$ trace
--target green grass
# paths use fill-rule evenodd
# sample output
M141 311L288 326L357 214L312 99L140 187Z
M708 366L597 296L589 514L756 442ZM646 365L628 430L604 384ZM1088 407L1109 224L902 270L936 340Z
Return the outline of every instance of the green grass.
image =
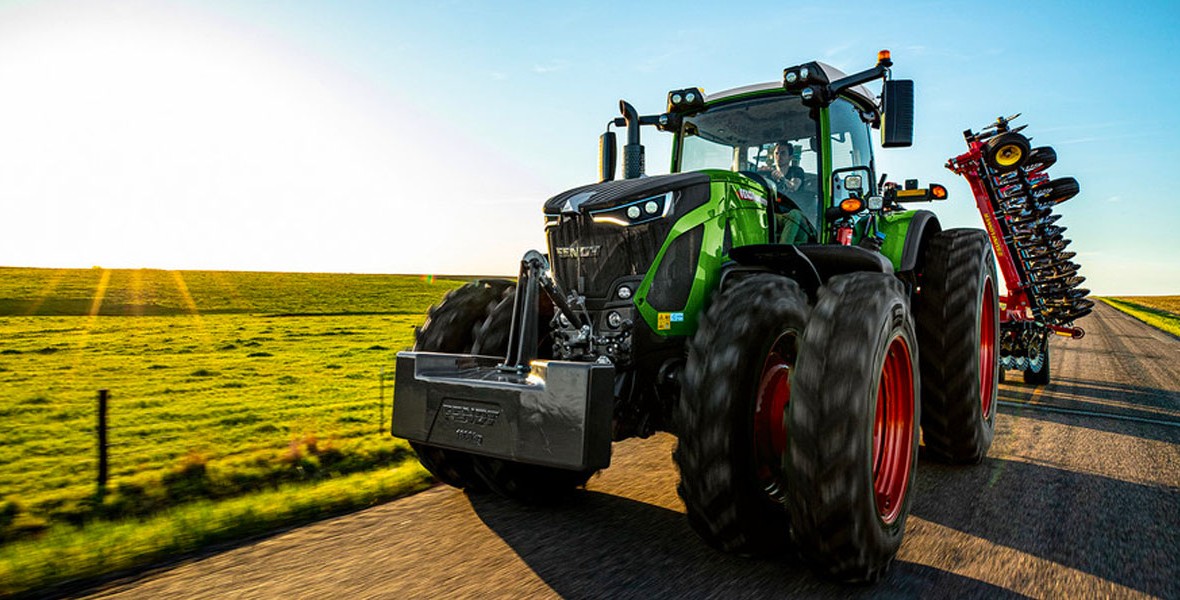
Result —
M1180 296L1136 296L1134 297L1104 297L1100 299L1109 305L1145 323L1180 338Z
M420 314L439 297L439 293L463 283L464 278L438 278L422 276L327 274L251 272L78 269L45 269L0 267L0 316L167 316L231 314L305 314L328 315L353 314Z
M82 584L104 574L127 570L179 556L213 544L237 541L247 537L374 505L427 487L432 480L414 460L397 468L302 485L287 485L265 492L221 502L197 501L173 508L145 520L127 520L95 523L83 528L57 525L38 539L17 542L0 547L0 596L41 589L67 582Z
M78 535L114 527L136 528L128 518L156 520L193 503L237 502L281 488L291 493L401 464L412 455L406 443L387 435L396 351L412 346L414 326L421 324L426 309L464 280L402 276L208 272L90 269L66 270L0 268L0 416L6 429L0 451L0 549L60 538L60 531L84 524ZM95 498L97 390L109 389L110 484L104 498ZM0 554L0 588L11 570L12 552ZM87 560L76 568L88 573L107 568Z

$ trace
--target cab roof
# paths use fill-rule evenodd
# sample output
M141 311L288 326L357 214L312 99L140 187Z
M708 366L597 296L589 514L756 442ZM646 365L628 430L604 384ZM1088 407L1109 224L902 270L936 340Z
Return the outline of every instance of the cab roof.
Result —
M707 104L747 94L766 91L783 90L783 85L781 81L752 84L704 95L704 99ZM847 89L841 94L848 96L863 107L876 113L880 111L880 104L877 96L862 84ZM826 63L818 62L813 63L823 69L829 81L836 81L848 75L841 70Z

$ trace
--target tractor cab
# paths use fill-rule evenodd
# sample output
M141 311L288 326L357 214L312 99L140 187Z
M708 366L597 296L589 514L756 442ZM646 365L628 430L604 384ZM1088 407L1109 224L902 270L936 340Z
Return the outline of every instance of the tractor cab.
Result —
M862 84L849 87L827 103L816 103L814 94L807 100L797 84L802 81L831 82L847 78L843 72L823 63L814 62L784 71L794 75L794 81L751 85L707 95L694 88L669 93L669 113L678 127L668 128L674 133L671 172L676 173L709 169L726 170L744 174L773 189L771 243L818 243L831 241L825 234L825 213L851 197L866 198L878 194L870 129L881 125L880 100ZM689 94L698 95L702 101L692 104L683 101Z

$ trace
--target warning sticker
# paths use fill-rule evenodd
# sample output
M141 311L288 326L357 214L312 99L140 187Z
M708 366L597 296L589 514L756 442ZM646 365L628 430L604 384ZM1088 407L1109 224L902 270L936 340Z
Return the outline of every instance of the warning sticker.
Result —
M673 312L671 313L657 313L657 329L663 331L671 329L673 323L680 323L684 322L684 312Z

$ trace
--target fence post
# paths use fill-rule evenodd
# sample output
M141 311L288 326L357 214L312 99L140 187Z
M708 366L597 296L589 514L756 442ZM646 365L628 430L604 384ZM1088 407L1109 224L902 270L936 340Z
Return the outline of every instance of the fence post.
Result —
M383 434L384 432L384 365L380 369L380 387L379 410L379 434Z
M97 497L101 501L107 492L108 470L107 415L109 394L107 389L101 389L98 393L98 419L97 423L98 455Z

